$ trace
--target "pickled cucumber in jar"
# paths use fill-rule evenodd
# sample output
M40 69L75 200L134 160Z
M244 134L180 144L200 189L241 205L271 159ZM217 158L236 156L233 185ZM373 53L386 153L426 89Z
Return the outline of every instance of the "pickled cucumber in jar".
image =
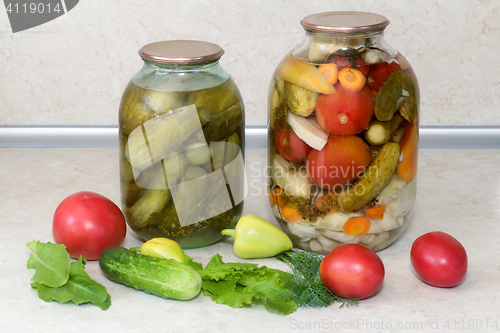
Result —
M206 246L219 240L222 236L220 231L233 226L241 215L244 195L240 193L245 175L233 172L229 163L244 165L244 106L239 90L228 74L220 67L218 60L222 54L221 48L213 44L193 41L168 41L146 45L139 53L144 61L144 66L129 83L122 97L119 114L120 181L123 212L131 229L145 240L160 237L172 238L184 248Z
M377 251L393 243L408 223L415 199L418 147L419 89L415 74L405 58L385 43L382 32L388 22L384 17L374 14L351 12L333 12L310 15L301 22L307 32L304 43L285 56L276 69L269 88L269 133L268 137L269 199L272 210L281 227L299 247L326 254L340 244L359 243ZM350 34L336 22L366 22L349 28Z

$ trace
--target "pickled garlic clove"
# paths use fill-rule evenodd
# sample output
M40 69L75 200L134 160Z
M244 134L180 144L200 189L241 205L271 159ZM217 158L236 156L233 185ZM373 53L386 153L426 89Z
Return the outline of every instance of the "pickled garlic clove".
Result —
M315 238L319 236L321 234L316 229L314 226L310 226L299 223L288 222L287 225L288 228L291 233L301 238L301 239L310 238Z
M309 242L309 247L312 251L321 252L323 251L323 247L322 246L317 240L314 239Z
M357 213L353 213L335 212L335 213L327 215L321 218L318 218L318 221L314 224L320 229L324 229L332 231L336 231L343 232L343 226L349 218L354 217L363 216Z
M383 219L370 219L371 223L371 225L367 233L370 234L375 234L391 230L400 227L400 224L398 220L389 213L385 211Z
M356 244L360 242L360 236L348 235L342 232L338 232L329 230L324 231L324 236L336 241L346 244Z

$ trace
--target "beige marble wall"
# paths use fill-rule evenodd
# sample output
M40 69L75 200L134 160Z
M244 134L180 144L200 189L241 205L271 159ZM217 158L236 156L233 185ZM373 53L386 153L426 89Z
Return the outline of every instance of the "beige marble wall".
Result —
M337 10L361 10L379 13L389 17L391 24L386 31L386 41L407 56L419 78L422 95L422 125L500 125L500 93L498 57L500 53L500 0L422 0L418 1L382 0L349 1L327 0L201 0L100 1L96 0L82 0L75 8L62 17L30 30L12 35L5 10L0 7L0 125L117 125L117 113L120 97L127 82L142 65L136 51L149 42L170 39L201 39L219 44L227 51L220 62L238 83L247 107L246 122L250 125L264 125L267 117L266 104L268 83L275 67L284 55L303 39L303 31L299 23L304 16L317 12Z

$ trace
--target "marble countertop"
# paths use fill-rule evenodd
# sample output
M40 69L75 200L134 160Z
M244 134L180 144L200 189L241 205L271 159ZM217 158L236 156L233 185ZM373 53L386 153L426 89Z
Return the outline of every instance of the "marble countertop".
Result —
M112 298L112 305L106 312L92 305L76 306L72 304L47 303L39 299L35 291L30 288L30 278L35 272L26 268L29 251L25 244L34 239L53 242L51 227L54 210L67 195L84 190L98 192L119 204L118 150L110 148L101 149L83 148L79 149L59 148L36 149L26 148L0 148L0 281L0 328L6 332L110 332L208 332L221 331L324 332L400 331L404 329L418 331L500 331L500 240L500 175L498 171L500 156L497 150L420 150L418 188L414 214L408 227L396 243L378 253L385 265L386 275L383 286L377 294L354 307L342 308L335 304L327 308L301 309L288 316L271 313L261 306L236 309L221 305L202 295L190 301L165 300L106 280L96 262L88 262L86 269L91 277L106 287ZM434 288L420 281L412 271L409 256L412 243L419 235L436 230L447 232L462 242L468 252L469 270L464 282L454 288ZM265 149L247 149L246 157L249 194L245 202L244 213L253 213L269 220L274 219L266 197L265 179L266 153ZM245 261L234 256L230 240L226 239L209 247L185 251L196 260L206 264L212 255L220 253L225 262ZM274 259L260 259L252 262L280 269L288 269L286 265ZM123 247L139 246L141 242L130 229Z

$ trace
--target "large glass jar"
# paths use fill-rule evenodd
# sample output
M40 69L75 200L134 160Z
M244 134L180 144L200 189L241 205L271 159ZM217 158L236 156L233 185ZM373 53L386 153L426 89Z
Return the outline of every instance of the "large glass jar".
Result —
M349 243L359 243L377 251L385 248L395 241L407 224L415 202L419 120L419 88L414 72L404 56L385 42L383 32L389 21L381 15L361 12L328 12L307 16L300 22L306 32L304 42L285 56L276 69L269 90L268 162L270 173L270 201L273 211L281 227L299 247L326 254L338 245Z
M153 43L143 47L138 53L144 61L142 69L134 76L126 88L122 98L119 113L119 137L121 196L123 212L131 229L145 240L157 237L164 237L176 240L184 249L209 245L219 240L223 229L233 227L239 218L243 209L244 171L244 107L241 95L235 83L221 67L218 61L224 52L219 46L208 42L175 40Z

